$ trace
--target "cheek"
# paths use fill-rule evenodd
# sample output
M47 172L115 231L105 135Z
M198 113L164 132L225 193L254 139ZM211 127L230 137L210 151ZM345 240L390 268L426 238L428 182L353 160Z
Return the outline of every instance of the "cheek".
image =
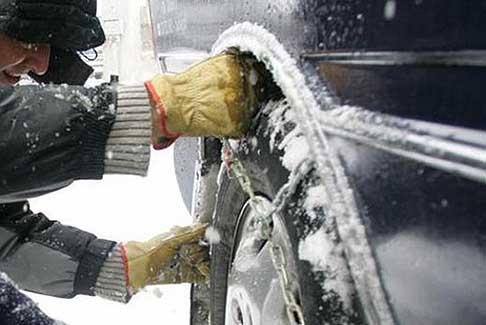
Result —
M25 57L25 56L19 53L20 54L12 53L8 54L10 55L4 55L0 60L0 71L2 71L9 67L15 66L15 65L19 64L24 61Z

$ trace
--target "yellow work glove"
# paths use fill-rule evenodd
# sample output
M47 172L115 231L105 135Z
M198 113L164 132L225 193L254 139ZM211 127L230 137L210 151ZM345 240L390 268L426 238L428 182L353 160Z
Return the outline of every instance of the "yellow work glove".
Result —
M194 136L241 137L247 130L255 110L255 97L251 84L249 67L235 54L224 54L206 60L177 75L160 75L145 84L148 91L152 107L152 121L153 125L152 142L156 149L164 148L179 136Z
M172 228L169 232L155 237L145 242L130 241L124 245L128 275L128 282L130 289L136 292L147 285L162 284L189 283L202 283L206 282L209 275L209 264L208 247L200 245L205 233L207 225L192 225L194 226Z

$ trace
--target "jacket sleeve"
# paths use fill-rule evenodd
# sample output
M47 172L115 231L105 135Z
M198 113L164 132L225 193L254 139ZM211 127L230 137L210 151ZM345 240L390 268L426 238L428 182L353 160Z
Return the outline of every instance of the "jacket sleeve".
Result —
M61 188L78 179L98 179L102 177L104 170L105 147L115 116L115 95L108 86L93 88L48 85L50 86L39 86L0 87L0 203L22 200Z
M7 204L0 204L0 271L4 272L23 289L30 291L58 297L69 298L79 294L94 295L97 278L104 261L116 243L111 241L96 238L93 234L49 220L42 214L36 214L30 211L27 201Z

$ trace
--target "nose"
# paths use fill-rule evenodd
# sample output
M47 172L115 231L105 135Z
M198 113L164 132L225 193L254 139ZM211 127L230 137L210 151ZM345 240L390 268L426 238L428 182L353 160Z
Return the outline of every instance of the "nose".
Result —
M29 51L24 62L30 69L33 72L38 75L42 75L46 73L48 69L49 65L50 55L50 46L46 44L38 44L40 45L35 45L35 47L29 50Z

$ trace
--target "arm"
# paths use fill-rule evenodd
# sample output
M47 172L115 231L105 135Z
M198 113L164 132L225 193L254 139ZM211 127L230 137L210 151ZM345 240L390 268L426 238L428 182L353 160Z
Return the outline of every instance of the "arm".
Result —
M59 297L72 297L78 294L93 295L98 275L101 268L111 249L115 246L115 242L99 239L94 235L75 228L63 225L57 222L48 220L43 214L35 214L30 210L26 201L0 205L0 270L8 274L23 289Z
M105 86L93 89L64 86L35 86L31 87L0 87L0 168L0 269L5 271L24 289L55 296L70 297L80 293L93 295L100 267L114 243L98 239L94 235L48 220L43 214L36 214L29 210L25 198L39 195L65 186L77 179L97 179L108 173L144 175L148 166L150 147L150 117L148 100L144 87L118 87L116 101L112 90Z
M116 243L108 240L100 239L90 233L49 220L42 214L35 214L29 209L27 201L0 205L0 272L5 272L24 290L65 298L69 298L79 294L94 295L121 302L128 302L133 294L147 285L167 283L196 282L204 282L208 273L207 247L200 246L199 242L203 238L206 227L199 225L172 229L167 233L159 235L145 242Z
M65 86L24 86L22 87L0 87L0 158L0 203L23 200L27 198L40 195L66 186L77 179L100 179L105 173L114 173L144 175L148 166L150 147L150 118L148 97L142 87L120 87L116 93L108 85L90 89L81 87Z

